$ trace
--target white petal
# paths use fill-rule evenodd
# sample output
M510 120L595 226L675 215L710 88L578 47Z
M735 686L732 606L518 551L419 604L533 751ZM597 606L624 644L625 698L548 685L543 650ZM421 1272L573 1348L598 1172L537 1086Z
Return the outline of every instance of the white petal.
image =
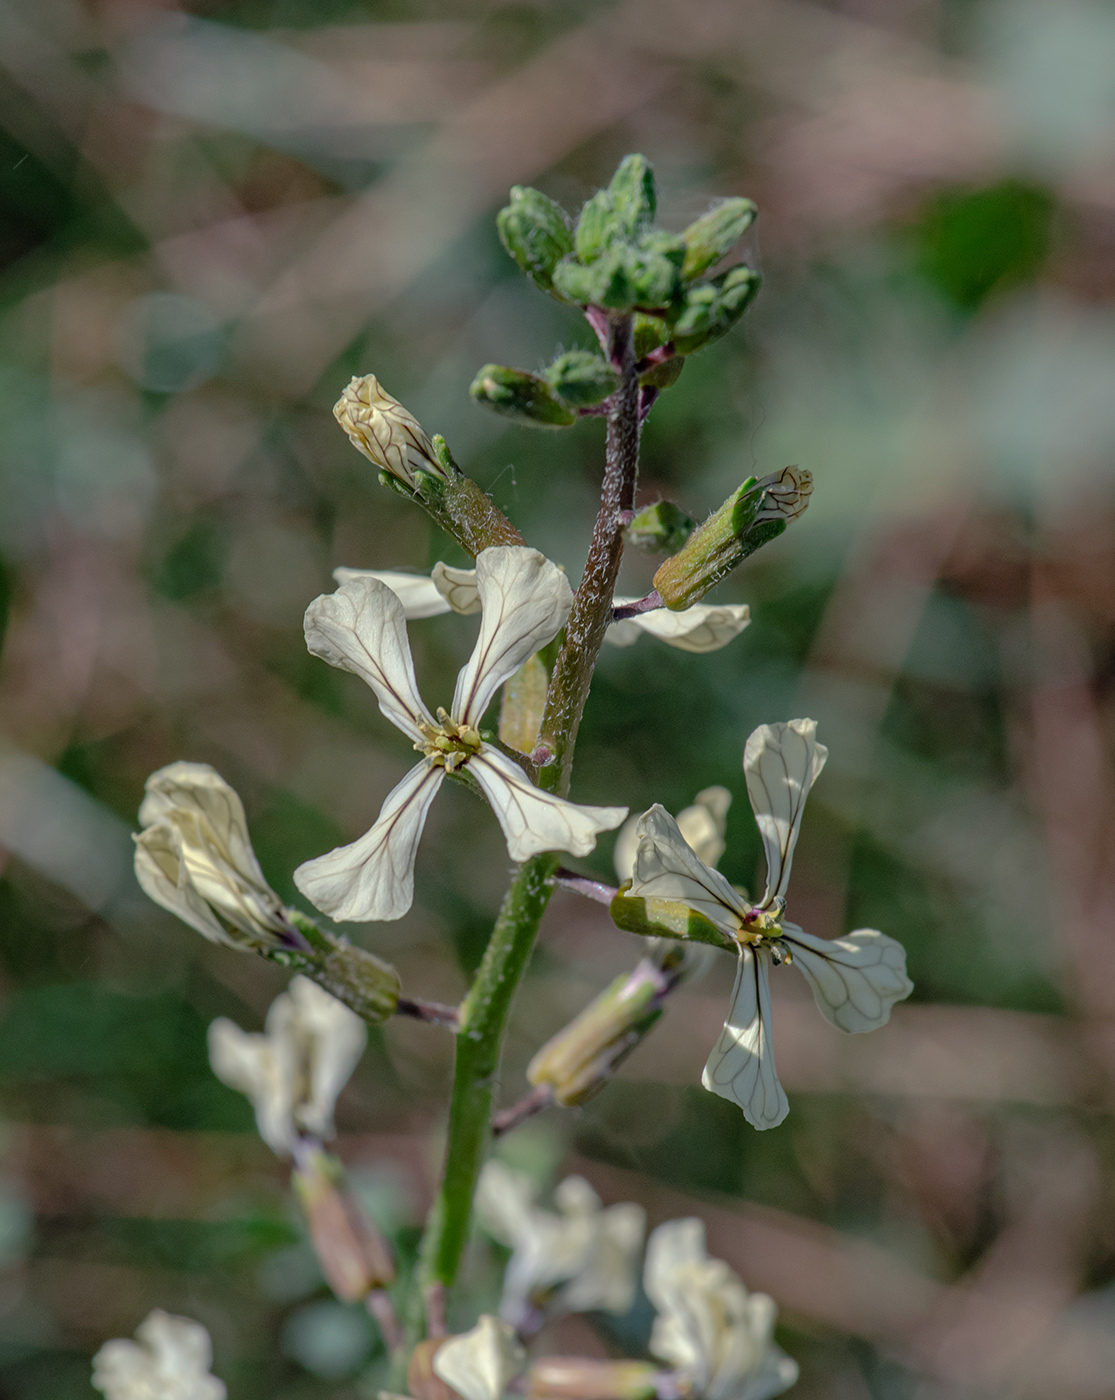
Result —
M444 777L444 769L421 762L415 766L387 796L375 825L360 840L305 863L294 872L295 885L318 909L339 921L386 921L402 917L413 903L413 871L417 848L430 806Z
M403 606L405 618L409 620L418 620L450 612L451 605L430 576L393 571L377 571L339 567L333 570L333 578L342 585L364 578L371 578L385 585L398 597Z
M578 856L585 856L594 849L599 833L618 827L628 813L627 807L602 807L576 804L543 791L532 784L518 764L485 743L477 756L469 760L468 769L484 792L503 830L512 860L521 861L544 851L563 851Z
M748 911L747 905L724 877L701 861L686 843L674 818L659 804L654 804L640 819L638 829L640 838L635 857L632 885L629 892L632 896L661 898L680 902L702 915L730 937L739 933L741 919Z
M435 1353L432 1365L436 1375L466 1400L500 1400L510 1381L521 1372L525 1363L525 1352L517 1340L514 1329L505 1321L490 1315L482 1315L476 1327L469 1332L449 1339Z
M613 853L613 860L617 875L621 883L632 879L640 837L638 830L642 815L633 815L624 823L617 836Z
M646 1213L642 1206L632 1203L620 1203L598 1211L595 1217L589 1253L582 1267L561 1292L561 1304L570 1311L604 1311L617 1316L625 1314L634 1303L638 1265L645 1233Z
M169 824L159 824L135 835L135 872L138 883L148 897L212 941L234 947L238 946L188 879L182 857L180 834Z
M678 813L676 820L684 840L703 863L710 867L716 867L725 849L726 818L733 797L727 788L717 785L705 789L697 794L692 805Z
M307 647L311 653L340 668L358 675L372 688L384 716L415 740L420 737L419 722L433 723L432 718L418 694L402 604L390 588L372 577L359 577L347 583L330 595L319 596L307 608L304 624Z
M793 960L807 978L819 1009L836 1026L850 1034L877 1029L888 1021L893 1005L911 994L913 985L906 973L906 954L900 943L876 930L862 928L836 940L825 940L805 933L794 925L783 922L784 940L792 946Z
M482 605L482 625L474 652L458 676L451 715L462 724L478 725L500 686L533 654L549 643L564 628L572 603L572 589L561 570L537 551L521 546L504 546L483 550L477 558L477 585Z
M106 1343L94 1357L92 1384L110 1400L146 1400L153 1396L176 1400L224 1400L227 1393L223 1383L207 1372L211 1361L211 1343L206 1329L199 1323L154 1309L136 1330L137 1341L118 1339Z
M711 652L723 648L744 630L751 620L748 605L717 605L697 604L681 611L659 608L610 625L605 640L614 645L625 646L633 644L640 632L645 632L678 649L692 653ZM621 607L627 600L616 598L614 604Z
M749 794L763 842L767 863L767 888L762 903L765 908L775 897L785 895L806 798L827 757L827 749L816 741L816 721L798 718L789 722L761 726L752 733L746 744L743 764Z
M748 1122L758 1129L774 1128L787 1116L789 1105L776 1074L770 1035L769 954L743 946L740 955L730 1011L719 1039L706 1064L701 1081L705 1088L738 1104Z
M248 1097L252 1103L260 1137L278 1156L289 1156L293 1151L298 1138L293 1119L295 1082L297 1067L291 1046L277 1041L268 1035L246 1032L227 1018L217 1018L208 1029L208 1049L211 1066L216 1076L225 1084Z
M287 994L274 1003L267 1017L268 1034L281 1033L287 1025L299 1037L308 1056L301 1087L305 1096L295 1107L296 1119L304 1130L324 1140L334 1135L333 1112L337 1098L350 1077L365 1048L367 1036L364 1020L307 977L297 976L291 981ZM287 1002L291 1011L275 1013L281 1001Z
M192 813L205 820L229 865L261 886L266 887L264 877L252 847L242 802L235 790L208 763L174 762L152 773L145 783L145 796L139 811L140 827L147 827L181 811Z
M432 581L439 593L455 612L465 615L481 612L482 606L476 570L455 568L440 562L433 567Z
M658 1311L664 1312L673 1308L678 1290L678 1280L691 1265L704 1261L707 1257L705 1223L695 1216L667 1221L656 1228L648 1238L644 1268L644 1288L650 1300Z
M483 1165L478 1181L474 1201L475 1212L484 1229L503 1244L513 1247L530 1234L534 1210L535 1191L531 1179L523 1173L515 1171L497 1159L491 1158Z

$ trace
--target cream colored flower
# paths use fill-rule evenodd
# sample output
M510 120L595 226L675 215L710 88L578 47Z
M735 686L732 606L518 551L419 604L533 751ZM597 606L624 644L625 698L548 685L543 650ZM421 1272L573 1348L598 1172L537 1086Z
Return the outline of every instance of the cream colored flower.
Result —
M721 875L691 849L674 819L658 804L640 817L631 895L675 900L704 916L738 944L739 961L730 1011L720 1037L706 1065L702 1082L706 1088L739 1104L749 1122L758 1129L776 1126L788 1113L788 1103L776 1075L770 1037L769 964L793 961L808 979L818 1008L834 1024L848 1033L871 1031L886 1023L893 1004L911 993L902 946L876 930L860 929L832 942L811 936L783 917L786 890L806 797L825 762L827 750L815 740L815 721L803 719L758 728L749 738L743 755L747 786L767 859L767 887L762 899L753 906Z
M135 869L138 883L151 898L212 941L235 947L263 949L304 945L280 899L267 884L251 844L242 802L232 787L208 764L175 762L150 775L138 817L143 830L136 835Z
M107 1342L94 1357L92 1383L109 1400L226 1400L226 1385L209 1373L212 1357L211 1342L206 1329L197 1322L156 1309L136 1329L136 1340L120 1339Z
M645 632L681 650L697 653L719 650L737 636L750 622L748 605L697 605L681 612L658 609L610 624L605 635L606 642L619 647L631 646ZM453 611L464 614L479 611L480 605L474 570L452 568L439 562L429 576L387 571L360 570L342 567L334 569L334 579L343 584L357 578L373 578L385 584L399 597L407 620L417 620ZM617 607L637 601L617 596L613 601Z
M435 1351L432 1365L435 1375L466 1400L500 1400L510 1382L520 1374L525 1366L526 1354L516 1337L515 1331L505 1320L489 1315L482 1315L476 1327L464 1334L452 1337Z
M703 1222L696 1218L669 1221L655 1229L648 1242L643 1286L657 1313L650 1340L650 1352L680 1373L697 1400L768 1400L795 1384L799 1367L771 1340L777 1309L769 1295L750 1293L724 1262L707 1257Z
M384 390L374 375L353 378L334 407L334 415L354 445L379 468L413 489L416 485L414 472L419 471L444 479L447 474L437 458L431 440L419 423L405 407Z
M210 1061L215 1074L227 1085L245 1094L253 1104L260 1135L278 1156L294 1156L304 1135L318 1142L334 1136L333 1112L336 1101L364 1050L367 1035L362 1019L307 978L296 976L269 1009L263 1034L246 1032L225 1017L211 1023L208 1037Z
M307 644L312 653L360 676L373 689L383 714L411 739L423 758L389 794L372 829L356 842L301 865L294 876L298 888L317 908L339 920L390 920L403 916L412 904L414 859L429 808L447 773L467 772L486 797L502 827L511 859L520 861L550 849L584 856L594 848L599 832L619 826L628 809L577 805L535 787L518 764L481 738L479 724L502 683L564 627L573 597L562 571L535 550L515 545L484 550L477 559L477 588L482 607L480 635L470 659L460 671L450 709L433 717L417 692L402 603L389 587L372 577L355 578L309 605L305 623Z
M513 1250L505 1275L501 1314L517 1326L547 1304L568 1311L603 1311L618 1315L627 1312L634 1300L639 1255L645 1231L645 1212L637 1204L623 1203L605 1208L588 1183L580 1176L567 1177L554 1192L556 1213L538 1207L530 1179L494 1159L485 1164L477 1187L476 1210L481 1224L495 1238Z

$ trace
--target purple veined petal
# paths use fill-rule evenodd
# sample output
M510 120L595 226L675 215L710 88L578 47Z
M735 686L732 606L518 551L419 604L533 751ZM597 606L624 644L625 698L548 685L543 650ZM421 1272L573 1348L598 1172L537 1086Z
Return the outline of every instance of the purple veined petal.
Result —
M314 906L338 921L388 921L402 917L413 903L413 875L416 852L430 806L444 778L444 769L422 760L401 780L386 798L375 825L357 841L302 864L293 874L296 886Z
M739 1105L747 1121L757 1129L767 1129L780 1125L789 1111L788 1101L777 1077L770 1034L769 953L745 946L741 948L729 1013L720 1036L706 1064L702 1077L704 1088Z
M817 1007L834 1025L848 1033L862 1033L879 1028L888 1021L894 1004L906 998L914 988L907 974L905 949L897 941L874 929L861 929L834 940L826 940L807 934L795 925L783 922L783 938L792 949L793 961L809 982Z
M685 841L675 819L659 804L654 804L639 820L637 831L638 838L630 896L667 899L684 904L706 918L731 938L739 933L742 919L750 912L749 906L724 876L701 861Z
M816 741L816 722L810 719L797 719L784 723L760 726L750 736L745 747L743 764L750 798L763 843L767 864L767 887L760 907L767 908L774 899L785 895L806 799L827 758L827 749Z

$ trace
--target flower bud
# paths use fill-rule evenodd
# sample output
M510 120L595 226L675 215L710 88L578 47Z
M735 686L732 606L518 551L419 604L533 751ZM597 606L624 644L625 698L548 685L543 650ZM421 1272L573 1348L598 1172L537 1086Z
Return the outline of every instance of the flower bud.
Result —
M394 1279L395 1269L388 1244L343 1185L343 1168L338 1160L312 1147L302 1154L292 1176L292 1183L305 1216L311 1239L325 1278L337 1297L344 1302L361 1301L371 1291L389 1286Z
M549 1085L558 1104L569 1107L587 1101L606 1084L619 1063L631 1052L662 1013L661 1003L673 982L649 961L643 960L633 972L620 976L564 1028L549 1040L536 1054L527 1068L527 1078L533 1086Z
M713 281L696 284L687 290L682 301L680 312L674 317L672 338L676 352L681 355L692 354L726 334L737 322L757 293L761 279L752 269L741 265L732 269Z
M657 202L655 178L650 162L642 154L629 154L619 165L608 189L613 218L628 238L633 238L650 227L655 217Z
M567 427L577 422L577 410L559 399L544 379L526 372L490 363L480 370L470 388L470 394L477 403L484 405L522 425L550 427Z
M812 490L812 473L796 467L791 467L760 480L749 478L714 514L694 531L683 548L660 566L652 581L665 606L676 611L690 607L756 549L783 533L788 523L805 510Z
M561 259L573 251L573 238L568 217L557 204L539 191L528 187L516 186L510 190L510 204L497 215L497 227L504 246L524 272L528 274L541 289L553 292L553 269Z
M528 1374L528 1397L532 1400L650 1400L657 1395L658 1370L652 1363L634 1360L607 1360L556 1356L541 1359L533 1363Z
M683 279L688 281L699 277L726 255L754 220L757 210L752 201L744 198L732 198L723 201L689 226L682 235L686 248L685 258L682 268Z
M647 551L673 554L680 550L695 527L696 522L675 504L668 501L659 501L638 511L624 531L629 544Z
M352 379L334 408L334 415L356 447L388 476L414 490L417 486L416 473L422 473L444 481L450 477L425 430L405 407L384 390L374 374Z
M577 407L588 407L599 403L615 391L619 383L619 376L616 370L599 355L585 351L572 351L559 356L547 369L545 377L548 384L564 401Z
M685 247L677 236L657 231L645 236L636 246L617 240L587 266L568 259L555 268L554 281L559 291L570 300L582 305L594 305L624 313L636 307L665 308L675 296L680 283L680 270Z

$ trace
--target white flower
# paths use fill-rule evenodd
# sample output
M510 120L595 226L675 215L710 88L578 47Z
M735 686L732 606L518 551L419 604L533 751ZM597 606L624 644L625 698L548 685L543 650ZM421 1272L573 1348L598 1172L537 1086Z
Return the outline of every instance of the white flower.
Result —
M522 1323L538 1305L551 1301L567 1311L604 1311L618 1315L627 1312L634 1300L638 1261L645 1230L645 1211L637 1204L623 1203L605 1208L589 1184L578 1175L565 1179L554 1192L557 1213L537 1207L531 1180L493 1159L483 1167L476 1193L476 1215L491 1235L513 1249L505 1276L501 1313L516 1325Z
M281 900L267 884L251 845L243 806L235 790L208 764L175 762L151 774L145 786L146 794L138 815L142 830L136 837L135 868L137 880L148 896L211 940L234 947L271 948L303 945Z
M384 715L410 738L423 757L387 797L374 827L357 841L304 864L294 873L297 886L319 909L339 920L390 920L403 916L412 904L414 859L428 810L447 773L466 771L484 793L502 826L511 858L519 862L544 851L559 850L583 856L593 849L599 832L617 827L627 814L627 808L580 806L534 787L518 764L480 738L481 719L503 682L563 628L572 603L572 593L562 571L536 551L515 545L484 550L477 559L476 584L482 607L480 636L469 660L459 673L451 708L433 717L418 694L401 601L388 586L371 577L358 577L311 603L304 622L309 651L362 677L373 690Z
M309 979L297 975L269 1009L263 1034L249 1033L222 1017L210 1024L208 1039L210 1060L214 1072L224 1083L248 1096L254 1106L260 1137L280 1156L294 1155L304 1133L319 1141L334 1136L333 1113L336 1100L363 1052L367 1034L362 1019Z
M696 1218L668 1221L653 1232L648 1243L643 1285L657 1312L650 1341L650 1352L680 1372L700 1400L769 1400L795 1383L799 1367L771 1340L777 1308L769 1295L751 1293L724 1262L707 1257L703 1222Z
M490 1315L482 1315L476 1327L464 1334L452 1337L440 1346L434 1355L432 1364L435 1375L466 1400L500 1400L510 1382L524 1369L526 1354L516 1337L514 1329L505 1321Z
M679 830L689 846L705 864L715 868L724 852L727 813L732 801L731 794L727 788L717 785L702 790L695 796L693 804L678 813L676 819ZM626 821L617 836L613 858L620 882L630 880L633 876L636 854L640 839L638 831L641 816L635 816Z
M888 1021L892 1005L912 991L901 945L874 929L860 929L832 942L815 938L783 918L786 888L806 797L828 754L815 738L815 721L802 719L760 727L749 737L744 754L744 770L767 861L767 887L762 899L754 906L691 849L674 819L658 804L641 816L631 895L676 900L704 916L738 944L739 960L731 1006L723 1031L704 1069L703 1086L739 1104L749 1122L758 1129L776 1126L786 1115L789 1106L776 1074L770 1038L769 963L794 962L806 976L820 1011L840 1029L852 1033L874 1030Z
M136 1341L120 1339L107 1342L94 1357L92 1384L110 1400L225 1400L227 1392L224 1384L209 1373L212 1356L211 1342L206 1329L197 1322L155 1309L136 1329Z
M379 468L412 488L416 486L415 471L421 471L445 480L447 474L436 456L431 439L411 413L382 387L374 375L353 378L334 407L334 415L354 445Z
M679 613L661 608L610 624L605 635L606 642L619 647L631 646L645 632L681 650L697 653L717 650L728 644L749 624L750 614L748 605L711 605L697 604ZM407 620L417 620L453 611L464 614L480 611L480 604L474 570L452 568L439 562L429 576L387 571L360 570L342 567L334 569L334 579L343 584L357 578L373 578L385 584L399 597ZM636 599L616 596L613 603L617 607L634 603Z

